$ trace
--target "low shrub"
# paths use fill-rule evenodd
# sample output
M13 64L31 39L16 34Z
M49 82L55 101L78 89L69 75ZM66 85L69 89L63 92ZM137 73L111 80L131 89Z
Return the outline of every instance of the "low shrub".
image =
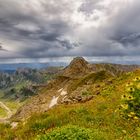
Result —
M106 140L105 137L102 132L100 132L96 130L93 131L87 128L82 128L78 126L70 125L66 126L63 127L59 128L58 128L54 130L49 133L37 136L36 140Z

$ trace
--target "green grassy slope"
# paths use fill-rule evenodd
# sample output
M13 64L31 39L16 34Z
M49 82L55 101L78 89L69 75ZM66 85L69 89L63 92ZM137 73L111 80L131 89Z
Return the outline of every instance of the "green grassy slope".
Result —
M109 79L104 81L99 80L100 88L99 86L100 94L91 100L85 103L81 103L66 105L59 105L51 109L45 113L39 114L34 114L31 118L26 121L28 122L20 123L16 129L11 129L10 125L0 125L0 137L2 140L7 139L14 139L16 138L20 140L30 140L34 139L43 140L52 140L67 139L67 135L69 135L69 139L73 140L73 135L75 134L80 137L79 140L85 139L102 140L140 140L140 123L139 108L137 111L134 107L137 105L132 105L134 99L130 100L123 100L122 97L124 95L129 95L131 85L134 89L140 89L140 81L139 79L140 75L140 71L136 71L134 72L130 72L126 74L122 74L120 77L105 77ZM94 88L96 83L93 74L92 74L77 81L77 80L69 87L71 92L77 89L77 87L85 85L89 79L94 79L94 82L90 82L88 89L90 93L94 95ZM102 72L98 76L102 78ZM136 95L140 94L140 91L138 90ZM107 83L110 81L111 79L111 83ZM135 98L139 99L139 96ZM126 105L129 107L124 107ZM134 113L136 115L133 117ZM139 102L139 100L136 101Z

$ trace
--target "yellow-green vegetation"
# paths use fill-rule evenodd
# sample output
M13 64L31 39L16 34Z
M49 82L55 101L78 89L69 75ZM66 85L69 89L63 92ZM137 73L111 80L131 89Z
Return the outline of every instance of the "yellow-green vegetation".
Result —
M54 140L84 140L88 139L95 140L140 140L140 112L139 108L140 102L140 91L139 86L140 80L136 78L140 76L140 71L136 71L134 72L130 72L126 74L122 74L121 76L117 77L112 77L104 76L108 78L103 78L103 82L102 80L98 80L100 84L100 94L91 100L85 103L81 103L65 105L59 105L49 110L45 113L39 114L33 114L31 118L29 118L26 122L22 123L15 129L11 129L9 125L0 125L0 137L2 140L9 139L14 139L16 138L20 140ZM90 78L83 78L77 82L71 86L72 88L71 92L76 89L79 85L81 86L85 84L88 80L86 79L92 79L93 75L94 82L90 85L88 92L83 92L84 95L90 94L94 94L94 90L92 90L95 84L95 80L93 74ZM98 78L96 79L100 79L100 74L98 72ZM84 81L84 84L79 83L79 81ZM111 83L108 83L108 79L112 81Z
M7 112L5 111L6 110L0 107L0 118L3 118L7 116Z
M67 140L65 139L72 140L76 139L81 140L94 140L92 139L97 140L106 140L104 133L100 132L99 131L95 129L96 130L91 130L88 128L84 128L72 125L67 125L69 126L65 126L61 128L58 128L50 133L42 135L38 135L36 139L37 140L57 140L55 139L62 140Z
M126 84L126 92L123 96L122 94L122 105L120 107L122 108L120 108L121 110L120 111L124 117L125 117L129 120L133 121L134 122L138 122L140 118L140 79L139 77L135 77L135 78L131 80L131 81Z
M102 72L92 73L91 73L80 79L76 80L68 87L68 91L71 92L77 89L77 87L79 87L85 84L89 84L87 83L89 82L93 84L97 82L103 81L103 80L108 78L111 76L107 74L109 73L106 73L106 71L100 71Z
M5 105L9 108L10 108L10 109L14 114L16 112L18 108L24 104L25 104L26 101L22 102L14 101L10 100L6 101L8 100L2 100Z
M13 113L15 113L19 107L20 107L28 101L28 99L24 101L21 102L21 101L9 99L10 98L4 99L6 98L0 98L0 101L4 103L12 112Z

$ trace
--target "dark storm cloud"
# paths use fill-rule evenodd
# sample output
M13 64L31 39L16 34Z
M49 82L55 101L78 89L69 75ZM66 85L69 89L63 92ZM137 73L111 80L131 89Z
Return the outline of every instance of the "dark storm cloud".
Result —
M61 15L61 8L60 10L57 6L53 7L52 6L48 4L48 6L45 10L43 3L43 2L47 5L46 1L40 1L41 0L36 1L39 4L37 8L41 6L38 12L32 5L33 1L31 1L25 5L24 4L24 2L29 2L25 0L22 2L17 2L14 0L12 2L8 0L5 1L0 1L0 30L1 28L0 34L5 39L21 43L18 47L18 51L17 53L19 53L23 56L28 57L48 57L53 55L53 50L55 55L59 56L60 55L56 53L60 51L55 51L58 47L58 50L65 47L66 48L70 49L70 45L69 40L65 41L60 41L59 38L63 38L64 37L66 32L70 30L69 23L68 23L60 17ZM58 8L59 10L58 12L54 12ZM47 51L52 49L51 53ZM24 5L23 7L22 8L22 4ZM53 19L51 16L53 16L54 15Z
M40 35L40 39L42 39L46 41L56 41L58 36L60 35L56 33L50 33L46 34L48 33Z
M6 48L5 50L2 43L0 43L0 51L7 51Z
M2 44L0 42L0 51L3 50Z
M13 0L0 0L0 38L4 44L3 48L1 44L0 50L7 49L9 53L2 54L1 57L6 58L10 58L14 57L21 58L37 58L69 56L107 56L131 56L140 55L140 7L140 2L137 0L130 1L132 0L125 1L123 0L115 0L111 2L110 0L71 0L67 1L63 0L55 1L57 0L25 0L21 1Z

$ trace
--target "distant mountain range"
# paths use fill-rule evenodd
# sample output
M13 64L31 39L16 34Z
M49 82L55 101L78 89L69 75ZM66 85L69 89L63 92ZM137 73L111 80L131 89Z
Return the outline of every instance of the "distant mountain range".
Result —
M50 67L55 66L55 67L58 66L66 66L67 64L62 62L61 64L61 62L57 63L58 62L54 62L50 63L20 63L6 64L0 64L0 71L2 71L10 73L14 72L16 69L21 68L28 68L37 69L41 69Z
M4 94L1 96L0 97L1 100L1 97L4 99L23 101L25 99L31 96L31 95L35 95L38 89L38 87L46 85L47 82L52 79L55 75L56 74L64 68L62 67L48 67L46 68L44 63L43 67L37 67L42 69L31 68L27 67L27 65L24 65L22 66L27 68L20 68L22 67L15 69L11 69L11 67L13 68L17 68L12 66L11 64L10 70L7 69L5 70L0 71L0 95L1 95L2 92ZM28 66L32 66L30 65L28 63ZM20 65L16 65L14 66L18 66Z
M24 68L39 69L45 69L51 67L59 67L63 66L64 67L68 65L68 63L62 62L50 62L48 63L14 63L0 64L0 72L12 73L14 72L19 68ZM89 62L92 64L98 64L100 63L99 62L91 61ZM106 63L102 62L101 61L100 64L106 64ZM119 62L115 64L120 64ZM130 62L130 64L128 66L132 64ZM110 63L108 63L108 64L112 64ZM137 65L132 65L135 66ZM126 64L128 64L127 62ZM135 64L134 62L133 64Z

